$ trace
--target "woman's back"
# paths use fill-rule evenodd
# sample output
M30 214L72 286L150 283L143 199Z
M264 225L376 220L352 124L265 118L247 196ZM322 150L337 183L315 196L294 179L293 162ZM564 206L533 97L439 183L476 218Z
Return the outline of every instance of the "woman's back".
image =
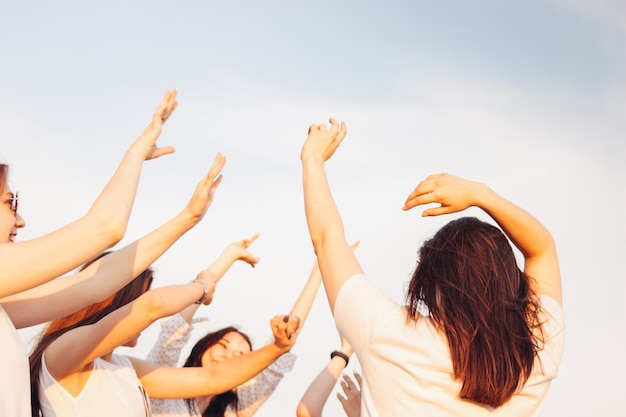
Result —
M363 368L362 407L362 416L414 415L462 416L532 416L538 413L548 390L550 381L555 377L562 354L564 338L562 309L556 301L546 296L539 297L547 319L543 327L546 345L539 353L542 367L536 362L529 378L523 386L521 393L514 395L509 402L496 409L459 398L461 382L455 379L447 339L435 326L430 318L422 316L415 322L406 319L406 309L384 295L363 276L356 275L348 280L338 295L335 306L335 319L340 332L349 338ZM349 295L359 293L359 298Z

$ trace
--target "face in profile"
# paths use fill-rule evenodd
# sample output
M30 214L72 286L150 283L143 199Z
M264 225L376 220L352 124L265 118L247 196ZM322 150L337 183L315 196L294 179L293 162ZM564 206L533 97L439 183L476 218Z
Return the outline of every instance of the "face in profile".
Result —
M1 243L14 242L18 228L24 227L25 223L22 217L17 213L18 201L17 196L13 194L13 193L7 183L2 188L2 194L0 197L1 208L0 206L0 239Z
M215 364L237 356L241 356L251 352L251 347L243 336L239 333L234 331L228 333L215 344L207 349L202 356L201 361L203 367L211 366Z

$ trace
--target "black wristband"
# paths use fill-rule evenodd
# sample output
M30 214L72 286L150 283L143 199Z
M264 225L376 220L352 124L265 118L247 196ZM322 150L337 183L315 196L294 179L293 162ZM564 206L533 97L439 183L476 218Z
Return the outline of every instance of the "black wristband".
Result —
M330 358L332 359L336 356L338 356L345 360L346 364L345 367L347 367L349 362L349 356L342 352L338 351L333 351L332 353L331 351Z

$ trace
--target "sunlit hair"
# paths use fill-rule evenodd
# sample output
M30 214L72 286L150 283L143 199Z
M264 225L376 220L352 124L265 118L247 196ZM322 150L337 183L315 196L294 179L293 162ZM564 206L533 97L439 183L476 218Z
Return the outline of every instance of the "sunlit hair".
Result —
M252 344L248 336L233 326L229 326L213 332L206 335L197 342L192 349L183 367L202 367L202 356L207 350L218 343L228 334L234 332L240 334L248 344L252 351ZM228 406L231 406L238 411L238 397L235 390L231 390L214 396L210 400L209 404L205 410L201 410L201 417L223 417ZM196 407L193 399L187 399L186 402L189 409L193 411Z
M32 417L40 417L39 382L42 365L42 356L49 345L66 332L82 326L94 324L112 312L133 301L150 289L153 278L153 270L148 268L121 289L100 302L92 304L76 312L50 322L42 332L29 357L30 367L31 391ZM81 271L110 252L105 252L91 260L80 268Z
M4 193L5 188L7 185L9 168L8 164L0 163L0 195Z
M538 298L531 288L531 279L519 269L511 245L501 230L487 223L471 217L465 217L449 222L420 247L418 263L411 280L406 296L408 317L418 321L422 303L427 307L434 325L446 335L453 365L454 375L462 384L460 398L495 407L503 405L522 387L530 375L536 355L544 342L538 316L540 307Z

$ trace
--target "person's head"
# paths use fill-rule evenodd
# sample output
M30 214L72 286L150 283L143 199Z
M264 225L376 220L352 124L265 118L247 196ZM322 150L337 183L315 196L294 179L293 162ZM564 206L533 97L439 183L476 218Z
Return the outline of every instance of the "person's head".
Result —
M37 416L40 408L38 396L39 388L39 376L41 369L41 361L43 354L49 345L66 332L82 326L94 324L112 312L133 301L150 289L153 279L153 272L152 268L147 268L124 287L102 301L87 306L80 310L61 318L56 319L49 323L43 331L29 358L31 383L31 399L33 416ZM80 268L81 271L110 252L105 252L91 260ZM134 346L137 338L132 338L125 345Z
M186 367L209 367L215 364L234 357L244 355L252 351L252 344L248 336L233 326L229 326L207 334L195 344L183 366ZM216 395L212 397L208 406L205 410L200 410L203 417L223 417L226 409L230 404L237 410L238 402L237 392L233 390ZM190 399L186 402L191 409L193 406L193 399Z
M494 226L472 217L465 217L449 222L419 249L419 259L408 288L406 297L408 318L418 320L420 307L425 305L433 322L447 337L456 378L462 382L461 398L496 407L507 401L526 380L529 376L540 341L540 336L534 331L539 325L537 318L539 308L537 299L531 287L531 279L521 271L517 264L513 250L507 238L501 230Z
M18 211L18 198L17 193L14 194L8 183L9 166L0 162L0 202L2 203L2 207L0 207L0 242L3 243L13 242L17 234L17 230L25 226L25 222Z

